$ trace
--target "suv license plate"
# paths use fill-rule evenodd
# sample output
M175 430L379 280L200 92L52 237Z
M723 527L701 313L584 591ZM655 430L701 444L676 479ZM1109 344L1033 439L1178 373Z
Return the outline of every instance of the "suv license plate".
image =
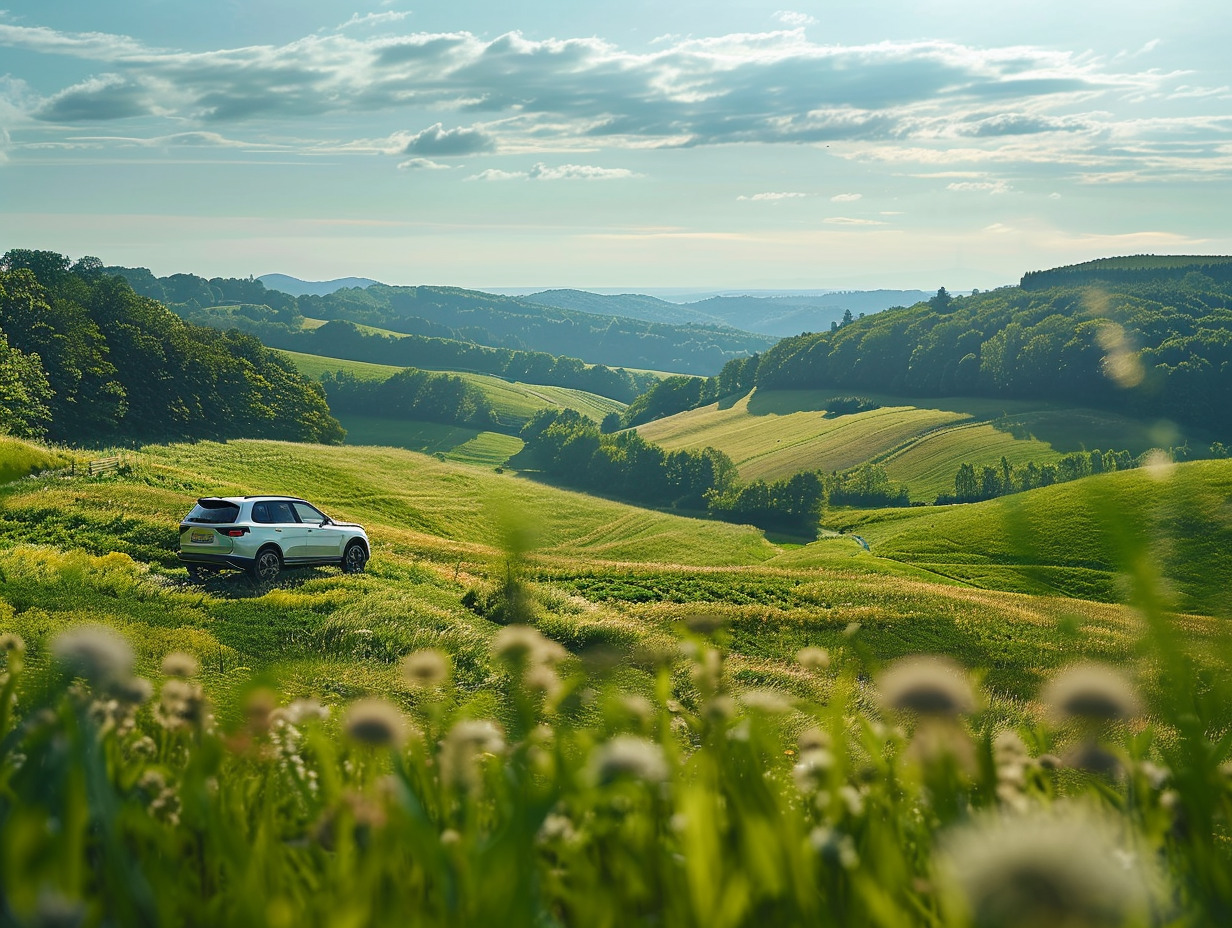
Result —
M190 542L194 544L212 544L215 533L211 530L193 530L190 535Z

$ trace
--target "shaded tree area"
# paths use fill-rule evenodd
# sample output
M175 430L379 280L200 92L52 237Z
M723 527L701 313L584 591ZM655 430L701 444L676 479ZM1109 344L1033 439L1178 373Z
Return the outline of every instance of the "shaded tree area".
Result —
M1131 414L1161 416L1223 432L1232 431L1232 285L1192 271L1183 276L1101 288L1001 289L959 298L944 294L910 308L888 310L829 332L784 339L761 356L755 376L756 387L766 389L856 388L917 397L959 395L1067 401Z
M348 372L326 373L321 382L332 410L337 412L381 416L390 418L463 425L484 430L499 425L497 416L482 390L456 376L407 368L382 381L358 380Z
M891 481L883 468L877 464L867 463L851 471L826 473L818 471L800 472L780 481L770 482L756 480L744 485L734 485L725 492L712 494L709 503L711 513L727 521L746 522L765 529L815 537L822 516L829 506L862 508L904 507L911 504L907 488Z
M299 375L293 366L249 335L236 331L218 331L188 324L154 300L137 294L123 279L108 274L94 257L75 261L50 251L10 250L0 260L0 323L9 349L0 353L0 419L17 434L43 434L54 440L75 443L139 440L215 439L254 437L337 443L345 434L329 410L322 388ZM23 369L21 380L28 396L16 397L9 383L14 365ZM25 423L12 412L14 403L28 403Z
M520 432L526 446L511 463L533 463L555 482L578 489L589 490L646 505L696 509L704 508L710 492L726 490L736 479L736 468L727 456L712 448L668 452L631 431L603 435L593 421L574 410L543 409L536 413Z
M669 377L655 383L645 392L635 398L621 415L621 427L630 428L648 422L707 405L725 397L742 396L753 388L760 357L756 354L746 358L739 358L726 363L719 375L706 378L682 376Z

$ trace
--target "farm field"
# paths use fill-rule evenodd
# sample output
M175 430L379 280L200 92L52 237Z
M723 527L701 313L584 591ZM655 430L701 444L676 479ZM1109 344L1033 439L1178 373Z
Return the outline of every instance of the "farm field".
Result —
M516 427L531 418L538 409L549 407L574 409L598 422L609 413L622 411L626 404L610 398L571 388L510 382L494 376L464 372L445 371L481 389L502 421ZM280 349L279 353L291 360L303 375L318 380L324 373L345 371L362 380L384 380L401 369L393 366L330 358Z
M477 430L460 426L375 417L342 414L339 420L347 432L346 441L347 446L385 446L441 456L446 460L491 468L501 465L522 449L524 443L520 438L502 433Z
M804 470L844 471L869 461L883 465L891 479L908 485L913 500L928 501L954 489L954 475L962 463L995 466L1003 455L1012 464L1053 462L1069 451L1124 448L1137 454L1159 444L1181 443L1178 433L1111 413L1019 401L951 398L920 401L869 393L881 408L829 418L824 407L836 391L756 391L734 402L721 402L638 426L640 435L671 450L712 446L731 456L743 479L778 480Z

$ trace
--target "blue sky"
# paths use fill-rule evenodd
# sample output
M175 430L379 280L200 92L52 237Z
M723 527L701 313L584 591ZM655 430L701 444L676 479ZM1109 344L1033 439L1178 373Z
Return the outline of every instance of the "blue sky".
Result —
M0 2L0 194L3 247L38 247L171 273L240 276L278 271L312 279L361 274L393 283L510 286L765 288L904 286L962 289L1014 282L1022 272L1116 253L1232 253L1227 213L1232 175L1232 22L1222 2L887 2L569 3L557 2L345 3L328 0L127 0L122 4L55 0Z

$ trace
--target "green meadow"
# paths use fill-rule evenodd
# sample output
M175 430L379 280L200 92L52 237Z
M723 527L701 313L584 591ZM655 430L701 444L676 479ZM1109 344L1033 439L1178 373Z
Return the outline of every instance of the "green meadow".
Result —
M541 408L570 408L598 422L609 413L623 411L626 403L580 390L563 387L512 382L490 375L451 371L446 373L458 377L480 389L500 419L518 425L530 419ZM401 369L393 366L330 358L280 349L279 354L291 360L302 374L312 379L319 379L326 373L345 372L361 380L384 380ZM359 442L352 436L347 436L350 443L372 443L367 441ZM403 446L400 442L389 442Z
M913 500L928 501L954 489L954 475L962 464L995 466L1003 455L1011 465L1053 462L1070 451L1100 449L1129 450L1136 454L1155 446L1179 444L1185 439L1176 431L1111 413L1037 402L972 398L920 400L866 393L881 408L839 416L827 415L826 404L841 391L756 391L738 400L717 403L638 426L641 436L669 450L712 446L732 457L743 479L779 480L804 470L845 471L870 461L884 466L890 479L908 486Z
M776 545L753 528L648 511L397 448L235 441L146 447L127 454L120 474L23 478L0 488L0 864L10 910L26 922L249 925L404 924L409 911L424 925L867 925L882 928L1045 924L1060 911L1084 924L1182 926L1221 922L1227 900L1225 833L1232 801L1223 773L1232 700L1226 669L1227 505L1232 463L1210 462L1089 479L975 506L856 513L838 527L867 538L870 552L842 533L805 545ZM176 526L198 495L304 494L332 515L366 525L374 556L361 576L326 568L285 572L276 584L256 586L237 574L192 584L174 558ZM1014 896L1018 884L972 891L957 868L989 868L988 880L1028 880L1034 894ZM1069 880L1075 858L1102 869L1094 890ZM1006 894L1017 900L1018 921L988 920ZM1038 884L1066 890L1039 902Z

